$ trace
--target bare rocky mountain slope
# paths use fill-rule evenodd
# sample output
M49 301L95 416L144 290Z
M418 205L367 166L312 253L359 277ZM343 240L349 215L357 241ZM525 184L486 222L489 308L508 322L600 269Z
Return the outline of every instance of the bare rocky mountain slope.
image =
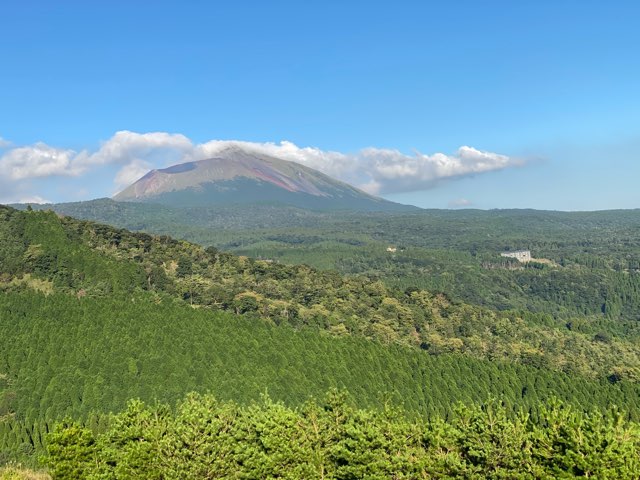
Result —
M175 206L207 206L237 204L279 204L321 210L408 211L417 208L392 202L368 194L356 188L303 165L244 149L238 146L232 146L222 151L214 158L180 164L163 169L153 170L115 196L114 201L157 203Z

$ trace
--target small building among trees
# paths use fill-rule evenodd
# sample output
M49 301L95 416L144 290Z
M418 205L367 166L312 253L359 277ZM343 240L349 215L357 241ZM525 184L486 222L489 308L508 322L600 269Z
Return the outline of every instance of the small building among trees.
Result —
M530 250L517 250L515 251L502 252L500 255L503 257L514 258L521 262L530 262L532 259Z

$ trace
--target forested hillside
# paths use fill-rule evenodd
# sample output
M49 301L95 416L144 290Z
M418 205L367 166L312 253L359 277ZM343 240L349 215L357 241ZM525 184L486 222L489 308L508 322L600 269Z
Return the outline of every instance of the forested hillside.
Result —
M342 276L334 271L320 271L303 265L289 266L275 262L234 255L161 236L157 237L57 216L51 212L23 212L5 210L4 234L9 246L3 252L6 275L14 275L4 288L18 288L20 284L35 285L42 290L54 288L81 296L103 296L136 288L169 294L192 305L267 319L276 324L286 323L292 326L320 328L336 336L356 335L389 343L409 345L436 354L458 352L478 358L500 359L614 380L640 378L638 323L605 317L578 315L567 318L520 309L498 311L453 300L447 295L409 287L398 290L372 275Z
M55 470L69 458L55 454L56 442L68 437L68 447L75 443L71 426L50 442L48 434L65 416L81 423L94 438L87 445L102 445L100 438L109 439L123 422L137 422L129 415L113 418L107 412L124 410L130 398L173 404L190 391L210 392L230 409L244 408L264 393L290 407L302 406L310 397L321 398L331 388L347 389L353 405L369 410L357 412L355 418L376 414L386 404L401 408L401 419L392 428L430 428L419 422L440 425L438 418L451 419L457 402L477 406L494 396L503 407L507 429L518 428L533 432L545 414L544 403L557 397L578 411L606 411L611 405L621 406L621 421L640 419L637 347L634 330L606 319L599 323L584 317L579 328L568 329L563 321L548 315L512 311L500 312L451 300L447 295L415 289L395 289L370 276L353 276L237 256L162 236L156 237L56 215L52 212L20 211L0 206L0 350L0 461L19 459L32 464L48 443L53 447L50 467L58 478L72 478ZM447 449L458 449L455 438L468 433L457 420L445 428ZM516 414L522 408L534 423L517 423ZM94 455L128 455L112 446ZM417 458L430 457L431 447L423 443ZM484 467L460 466L481 475ZM589 422L602 418L593 412L585 417ZM289 418L305 414L285 409ZM622 427L635 432L635 423Z
M292 264L302 263L347 274L367 274L381 279L389 286L401 288L415 287L444 292L451 298L500 310L519 309L550 314L570 321L571 317L585 316L637 323L640 309L640 211L562 212L525 210L463 211L425 210L414 213L332 213L266 205L207 208L179 208L150 204L146 205L102 200L44 206L74 217L94 220L129 229L167 235L257 258L266 258ZM525 266L499 257L500 251L527 249L540 261ZM392 254L387 251L388 245L398 249Z
M386 346L357 337L337 339L308 329L298 331L286 326L273 326L259 320L222 313L214 313L143 293L125 298L79 298L69 295L26 292L0 295L0 337L9 340L0 355L3 376L1 412L6 421L0 431L0 449L10 458L38 450L54 420L68 416L85 420L99 431L105 412L122 409L130 398L173 403L188 391L213 392L218 398L247 403L266 392L273 398L295 406L312 396L321 397L330 387L346 388L359 406L380 408L386 402L405 408L413 416L428 417L451 414L456 402L477 403L492 397L501 398L511 413L522 407L536 415L541 401L555 396L582 408L606 409L611 405L621 405L627 418L640 418L639 387L636 383L598 381L510 363L485 361L453 354L435 356L401 346Z

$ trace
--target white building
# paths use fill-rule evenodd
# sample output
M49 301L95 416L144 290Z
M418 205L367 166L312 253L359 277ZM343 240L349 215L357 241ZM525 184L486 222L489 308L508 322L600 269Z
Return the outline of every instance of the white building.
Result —
M528 262L532 260L531 253L529 250L519 250L515 251L503 252L500 255L503 257L514 258L521 262Z

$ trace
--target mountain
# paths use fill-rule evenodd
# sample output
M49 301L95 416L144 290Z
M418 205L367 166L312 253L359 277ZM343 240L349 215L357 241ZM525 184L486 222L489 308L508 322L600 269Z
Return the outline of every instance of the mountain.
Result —
M230 146L214 158L175 165L164 169L154 169L112 198L117 201L156 203L184 207L243 204L281 204L316 210L404 211L413 210L418 208L388 201L368 194L356 188L303 165L244 149L238 146Z

